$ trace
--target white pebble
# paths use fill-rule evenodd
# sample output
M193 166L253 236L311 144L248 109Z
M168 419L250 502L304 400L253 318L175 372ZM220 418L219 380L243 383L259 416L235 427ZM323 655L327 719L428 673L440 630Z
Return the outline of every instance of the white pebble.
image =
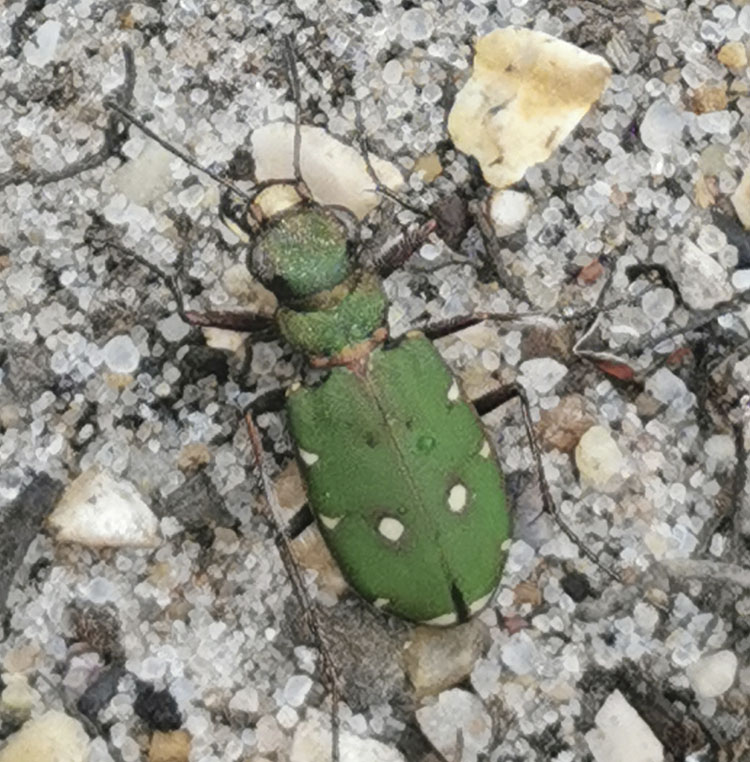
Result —
M381 75L385 83L391 85L395 85L400 82L403 74L403 67L399 60L394 58L387 62L383 68Z
M140 360L140 353L129 335L120 335L112 338L102 349L104 361L110 371L117 373L133 373L138 367Z
M657 100L648 108L641 124L639 132L641 140L650 150L668 154L679 141L684 125L683 115L670 102L663 100Z
M401 33L406 40L413 42L424 40L430 37L433 31L434 23L431 17L421 8L415 7L404 12L400 21L400 29Z
M306 697L313 684L311 679L306 675L293 675L288 679L284 688L284 699L287 704L293 707L299 707L303 705Z
M549 357L542 357L529 360L522 363L520 369L522 375L520 382L526 387L533 389L540 395L550 392L564 377L568 371L566 366Z
M738 660L734 653L728 650L725 650L701 657L698 661L688 666L686 671L692 687L701 698L713 698L722 695L732 686L737 672Z
M49 517L48 523L56 533L56 539L61 542L74 542L93 547L153 547L159 543L158 520L133 486L128 482L116 480L105 471L93 467L80 475L70 484Z
M595 718L596 727L586 734L586 740L596 762L663 762L664 754L662 745L648 725L617 689L607 699L600 709Z
M455 760L458 746L458 733L460 729L463 739L463 752L461 758L465 762L473 762L478 758L478 754L486 750L491 739L492 729L492 722L481 700L474 694L458 688L441 692L437 702L420 708L416 713L418 723L424 734L445 759Z

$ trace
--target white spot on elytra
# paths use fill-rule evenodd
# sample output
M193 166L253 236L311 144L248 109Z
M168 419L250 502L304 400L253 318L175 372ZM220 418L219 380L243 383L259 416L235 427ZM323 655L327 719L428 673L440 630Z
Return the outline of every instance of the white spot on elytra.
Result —
M315 453L309 452L299 447L299 452L300 456L305 464L311 466L319 460L319 456Z
M321 514L318 516L325 527L332 530L337 526L340 521L342 517L332 517Z
M447 626L453 624L457 621L457 614L454 612L450 612L452 613L445 614L423 622L421 623L430 626Z
M448 497L448 506L451 511L455 513L461 512L465 508L467 501L467 488L462 484L457 482L450 490Z
M381 598L377 598L377 599L373 601L373 604L376 608L381 609L387 605L390 601L390 599Z
M391 517L385 517L380 522L378 526L378 530L382 536L390 541L394 542L398 541L404 531L404 525L399 521Z
M479 452L479 455L483 458L488 458L490 454L490 446L488 442L484 440Z
M454 402L458 399L460 394L459 389L457 383L454 379L447 393L447 397L450 402Z
M476 600L469 605L469 613L472 615L478 612L483 609L492 597L494 591Z

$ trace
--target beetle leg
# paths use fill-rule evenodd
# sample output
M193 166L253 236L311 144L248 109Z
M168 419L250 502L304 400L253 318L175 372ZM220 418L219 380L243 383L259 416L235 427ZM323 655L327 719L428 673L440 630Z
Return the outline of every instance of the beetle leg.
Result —
M552 516L559 527L574 544L578 547L580 552L613 580L621 582L620 575L605 565L599 560L598 555L591 550L565 522L559 512L551 494L544 470L540 449L533 433L532 421L529 402L525 391L520 384L512 383L484 394L473 402L478 415L485 415L516 396L520 400L524 426L534 460L543 501L543 510Z
M323 637L319 621L316 602L310 598L299 565L294 556L287 534L283 531L280 516L281 508L270 476L264 465L262 445L260 435L254 424L252 417L248 412L245 417L256 466L260 472L260 476L267 503L264 513L276 535L276 542L283 563L292 583L292 587L301 607L306 626L314 641L321 658L324 678L328 684L331 697L332 762L340 762L339 735L339 707L340 693L339 678L332 657Z
M278 336L273 316L249 311L211 311L199 312L185 309L183 295L176 277L166 273L148 260L109 237L104 243L95 245L100 248L110 247L149 270L154 276L164 284L171 293L177 305L177 312L184 321L193 327L211 327L253 333L255 338L272 340ZM90 238L89 243L94 243Z
M403 265L422 245L428 239L429 235L435 231L437 224L434 220L430 220L415 230L405 231L393 241L389 242L384 248L371 258L367 265L378 272L380 276L384 278Z

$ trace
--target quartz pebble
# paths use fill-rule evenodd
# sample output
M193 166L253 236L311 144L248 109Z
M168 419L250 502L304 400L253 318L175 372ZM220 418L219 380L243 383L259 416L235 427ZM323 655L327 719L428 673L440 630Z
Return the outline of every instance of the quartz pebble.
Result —
M590 427L581 438L575 450L576 463L582 483L590 485L599 490L606 491L617 487L614 477L622 473L625 462L624 457L608 429L599 425Z
M361 219L379 204L380 198L368 173L364 158L354 148L339 141L322 128L303 125L301 131L301 172L314 198L319 204L343 206ZM294 125L284 122L273 122L253 131L251 139L257 179L261 181L274 178L293 178L293 157ZM370 153L370 161L381 183L392 190L397 190L403 183L403 178L397 166Z
M80 722L59 711L50 711L25 723L21 729L9 737L5 746L0 753L0 762L88 762L90 741L87 734Z
M492 32L476 41L473 75L457 95L448 120L448 129L457 148L475 157L480 163L484 177L493 187L504 188L521 179L530 166L546 160L570 133L609 83L610 67L604 59L544 33L526 29L509 27Z
M711 309L719 303L731 299L734 293L726 271L716 260L691 241L687 240L684 244L681 255L674 252L671 257L670 269L679 287L683 299L692 307L697 310Z
M102 349L104 361L107 366L112 373L126 374L133 373L138 367L140 360L140 354L131 337L126 335L120 335L114 337L108 341Z
M738 659L732 651L723 650L715 653L703 656L695 662L687 667L686 672L691 685L697 694L702 698L715 698L725 693L731 687L734 682L738 666Z
M669 101L657 100L647 110L639 129L640 138L646 147L653 151L664 153L669 153L675 145L679 142L684 125L684 120L682 115Z
M510 235L523 227L533 208L533 200L528 194L511 190L499 190L492 193L490 204L490 218L497 236L501 238Z
M462 731L463 747L462 762L474 762L480 753L486 751L492 735L492 721L480 698L474 694L462 689L451 689L440 694L436 702L421 707L416 713L417 721L423 733L444 758L452 760L456 758L458 743L458 730Z
M62 26L60 22L56 20L49 19L40 25L33 35L24 46L23 51L27 62L32 65L40 68L45 66L54 60Z
M665 759L662 745L648 725L627 701L620 691L615 690L606 700L595 717L596 727L586 734L586 740L596 762L661 762Z
M290 756L290 762L331 762L331 733L327 719L323 713L316 711L308 711L306 720L298 724L295 730ZM373 739L363 739L343 729L340 736L340 748L342 762L352 761L361 762L405 762L404 757L395 749Z
M415 7L405 11L401 17L400 22L400 31L404 38L410 42L418 42L426 39L431 36L434 26L433 17L419 7Z
M158 520L131 484L114 478L105 471L93 467L75 479L68 487L47 521L60 542L74 542L93 547L154 547L159 543Z
M131 202L140 206L146 206L166 194L175 182L170 170L170 163L174 158L171 153L155 142L147 141L139 155L120 165L111 175L111 180L115 188Z
M520 380L523 385L534 390L539 394L548 394L564 378L568 371L567 367L561 363L548 357L530 359L522 363L520 369L522 375Z

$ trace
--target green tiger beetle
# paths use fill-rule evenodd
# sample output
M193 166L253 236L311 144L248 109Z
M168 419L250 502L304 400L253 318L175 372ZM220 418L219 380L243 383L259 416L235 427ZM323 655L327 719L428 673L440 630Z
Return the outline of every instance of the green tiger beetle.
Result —
M469 401L431 340L488 319L508 320L511 315L483 313L442 323L390 340L386 320L388 305L381 280L404 263L435 229L431 220L374 261L360 262L350 234L357 221L349 211L315 202L300 169L301 137L300 88L291 44L286 41L286 65L296 105L294 140L294 177L260 182L247 194L211 172L207 173L226 187L221 210L223 219L253 237L246 264L251 273L277 296L279 306L272 318L253 312L186 311L176 278L157 272L173 292L182 318L193 326L222 328L268 335L269 328L328 375L314 385L294 384L286 393L286 412L307 490L309 510L348 583L366 601L383 612L417 623L442 627L464 622L487 606L500 582L511 535L511 522L503 474L480 416L510 399L506 389ZM337 679L289 546L290 534L274 520L284 560L322 656L332 692L333 760L338 760ZM141 121L112 101L106 104L175 154L204 172L189 156L165 142ZM264 467L259 435L248 415L250 437L269 503L275 505L272 483ZM553 505L541 469L541 457L531 438L546 510ZM392 196L377 180L365 147L364 154L371 177L379 192ZM127 253L153 270L154 266L132 252ZM531 434L527 407L523 423ZM580 550L598 564L590 549ZM307 524L299 520L296 534Z

